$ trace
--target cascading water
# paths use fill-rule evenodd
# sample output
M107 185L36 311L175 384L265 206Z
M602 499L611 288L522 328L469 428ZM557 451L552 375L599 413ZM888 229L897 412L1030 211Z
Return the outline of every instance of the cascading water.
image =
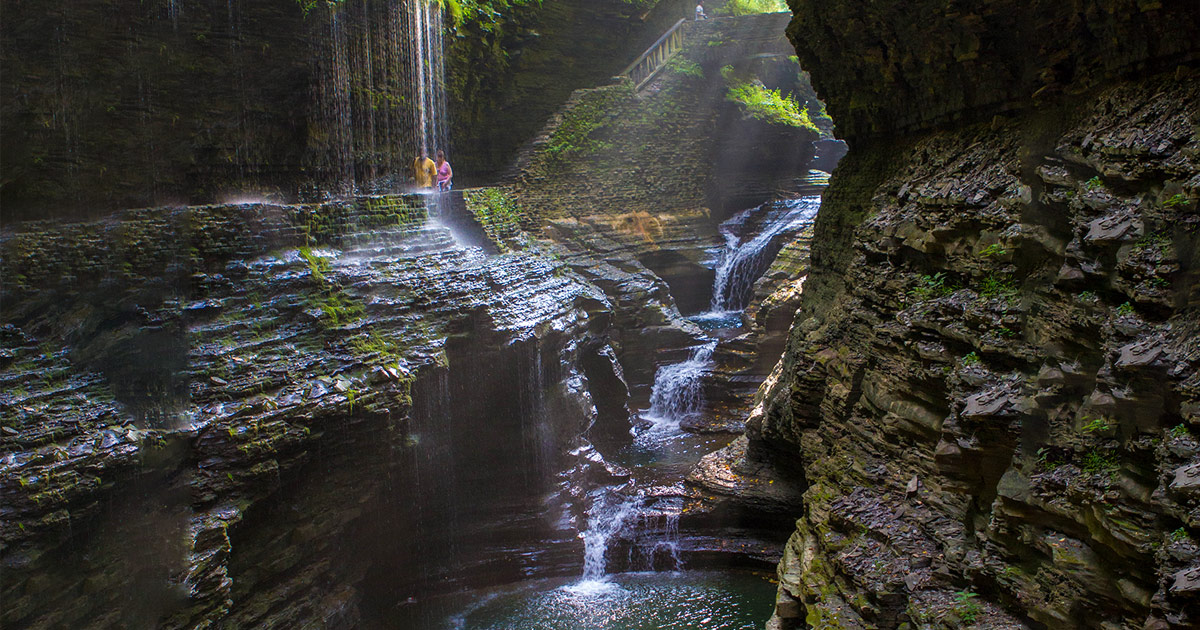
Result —
M727 244L718 259L710 309L711 314L722 314L741 310L746 307L755 282L771 264L778 250L771 251L776 238L785 232L796 230L813 220L820 206L820 196L807 196L779 203L780 212L774 217L769 217L763 229L754 237L746 239L736 231L735 227L745 223L754 209L744 211L721 225L720 230Z
M659 367L656 373L651 396L651 406L642 416L653 423L651 432L658 434L678 430L681 421L699 412L703 404L702 379L705 372L711 368L712 356L718 342L713 341L694 348L686 361Z
M443 24L443 13L438 0L412 0L409 4L408 28L410 59L413 76L414 138L416 150L432 157L439 150L445 150L448 146L447 126L445 121L446 105Z
M610 543L613 539L625 526L627 520L636 512L637 500L608 487L595 490L591 493L592 504L588 511L588 520L587 529L582 532L585 547L583 575L578 586L584 591L599 582L604 582L607 574L607 556Z

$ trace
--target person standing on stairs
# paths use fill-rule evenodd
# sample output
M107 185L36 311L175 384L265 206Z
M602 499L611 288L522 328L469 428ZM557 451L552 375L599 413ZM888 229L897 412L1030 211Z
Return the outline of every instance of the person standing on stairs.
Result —
M433 160L432 161L423 150L414 160L413 165L414 178L418 189L423 190L431 190L434 186L437 175L437 168Z
M448 191L452 189L452 183L453 171L448 161L446 161L444 151L439 150L437 153L437 161L436 165L437 171L437 180L438 190L442 192Z

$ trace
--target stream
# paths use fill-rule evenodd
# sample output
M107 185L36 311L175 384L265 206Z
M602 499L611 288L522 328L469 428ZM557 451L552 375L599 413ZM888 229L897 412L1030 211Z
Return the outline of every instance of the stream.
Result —
M731 570L713 572L710 563L691 571L680 542L680 521L687 492L684 479L701 457L730 443L733 435L693 433L681 428L683 422L706 414L703 383L712 370L714 353L721 339L738 333L756 281L768 269L787 237L811 223L820 204L819 196L770 203L741 212L719 226L725 246L713 252L711 262L716 272L710 311L688 317L705 331L709 339L690 348L684 360L658 366L647 408L633 412L627 443L606 453L586 442L570 453L577 463L571 470L560 474L559 490L548 496L546 506L562 506L561 536L551 544L562 545L574 528L582 564L577 574L543 577L403 603L390 615L398 628L583 630L622 630L692 628L722 630L751 629L771 614L775 588L762 574Z

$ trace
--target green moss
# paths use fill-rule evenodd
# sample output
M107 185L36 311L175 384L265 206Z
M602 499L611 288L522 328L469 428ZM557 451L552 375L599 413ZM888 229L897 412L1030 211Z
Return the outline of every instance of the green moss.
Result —
M489 239L503 251L510 249L509 241L519 234L521 224L526 218L513 198L504 190L497 188L486 188L465 191L464 195L468 208L483 228Z
M609 143L599 138L597 133L605 124L609 117L615 114L615 104L626 96L611 90L597 90L589 93L573 107L563 113L561 122L551 135L544 152L547 163L552 166L560 166L573 157L594 153L608 147Z
M327 275L332 271L332 265L327 259L313 254L311 248L307 247L302 247L297 251L301 257L307 264L312 278L319 284L325 284L328 282Z
M681 55L676 55L665 64L666 68L673 73L694 78L704 78L705 74L701 66L696 62L686 58Z

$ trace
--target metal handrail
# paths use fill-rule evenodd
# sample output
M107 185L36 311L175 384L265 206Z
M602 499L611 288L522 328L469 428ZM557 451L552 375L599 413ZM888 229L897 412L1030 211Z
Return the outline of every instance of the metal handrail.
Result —
M644 60L670 36L684 24L688 19L682 18L677 22L633 62L620 73L621 76L628 75L631 70Z

